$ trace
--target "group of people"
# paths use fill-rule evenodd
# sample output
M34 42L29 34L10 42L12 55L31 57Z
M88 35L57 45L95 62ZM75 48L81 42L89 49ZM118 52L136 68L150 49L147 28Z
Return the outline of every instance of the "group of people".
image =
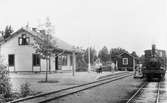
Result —
M141 71L142 67L142 66L143 65L139 64L135 66L134 74L134 78L139 77L143 76L142 75L142 69Z
M102 73L102 63L101 63L99 58L96 62L95 69L96 67L96 72L98 73Z
M98 67L100 68L96 68L96 72L98 73L102 73L102 66Z
M97 73L102 73L103 69L106 69L102 66L102 62L101 64L100 59L97 59L95 63L95 69ZM113 73L117 67L115 64L116 63L113 63L109 64L110 68L110 69Z

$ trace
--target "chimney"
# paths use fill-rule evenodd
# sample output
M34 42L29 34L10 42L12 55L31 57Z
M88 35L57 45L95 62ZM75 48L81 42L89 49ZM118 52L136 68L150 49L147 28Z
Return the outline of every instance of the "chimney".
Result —
M32 32L33 31L37 32L37 28L32 28Z

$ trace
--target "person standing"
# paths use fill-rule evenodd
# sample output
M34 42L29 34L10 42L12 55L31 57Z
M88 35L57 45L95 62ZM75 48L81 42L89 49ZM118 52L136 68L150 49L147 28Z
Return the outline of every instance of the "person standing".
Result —
M111 71L114 72L115 70L115 64L113 63L111 63Z

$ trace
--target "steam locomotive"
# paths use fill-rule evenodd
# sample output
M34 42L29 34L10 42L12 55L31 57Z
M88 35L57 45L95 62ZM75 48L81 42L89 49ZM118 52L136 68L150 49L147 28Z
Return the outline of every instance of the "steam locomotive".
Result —
M152 80L154 78L158 78L160 80L164 80L166 71L166 54L165 50L160 50L156 49L156 45L152 45L152 49L151 50L147 50L143 51L145 52L144 58L143 69L142 68L143 77L147 79L148 80Z

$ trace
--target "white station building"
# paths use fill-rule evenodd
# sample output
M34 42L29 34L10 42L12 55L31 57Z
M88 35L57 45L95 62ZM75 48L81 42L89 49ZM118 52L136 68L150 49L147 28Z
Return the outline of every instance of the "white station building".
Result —
M21 28L12 34L11 36L4 40L5 39L1 39L0 42L0 52L1 58L3 61L7 66L9 71L12 72L37 72L46 71L46 60L40 58L38 54L36 54L35 49L31 44L34 43L34 37L36 37L37 33L41 33L40 31L36 31L35 29L26 28L25 26L25 28ZM54 38L56 42L55 43L56 51L55 55L58 54L62 54L58 56L55 56L54 56L50 58L50 62L49 71L65 70L69 70L76 69L76 49L71 45L57 38Z

